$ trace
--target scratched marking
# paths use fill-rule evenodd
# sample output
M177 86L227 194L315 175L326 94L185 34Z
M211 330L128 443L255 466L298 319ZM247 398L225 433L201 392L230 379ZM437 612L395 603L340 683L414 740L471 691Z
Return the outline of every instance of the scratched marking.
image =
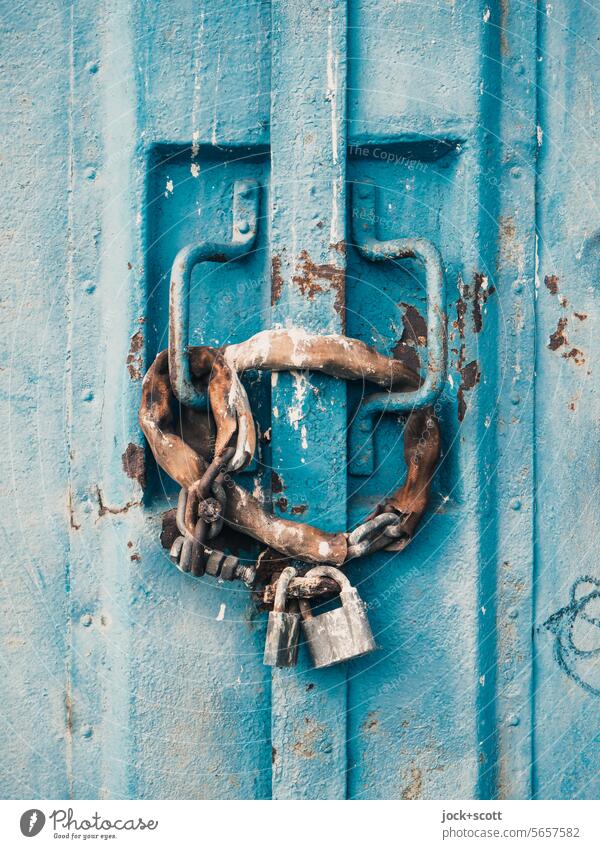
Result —
M543 625L555 635L555 656L559 665L567 675L586 691L596 696L600 695L600 580L586 575L575 580L570 593L570 603L549 617Z

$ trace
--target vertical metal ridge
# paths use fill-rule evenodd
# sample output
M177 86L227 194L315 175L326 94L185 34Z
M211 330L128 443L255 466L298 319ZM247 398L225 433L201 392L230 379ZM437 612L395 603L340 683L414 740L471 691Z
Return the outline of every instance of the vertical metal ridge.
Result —
M532 724L533 728L531 736L531 799L537 799L536 750L535 720L537 707L536 700L536 685L537 671L534 635L536 619L536 585L540 552L538 544L540 528L539 515L540 508L537 485L539 470L538 454L535 448L537 429L537 415L536 380L533 384L533 477L534 507L532 565L532 581L533 589L531 601L531 622L532 660L530 693ZM541 91L544 70L540 61L545 46L544 31L544 17L540 0L535 0L536 24L535 38L537 59L536 68L536 98L535 107L536 129L543 126L543 99ZM540 152L538 139L538 148L536 152L534 198L535 196L535 286L537 292L540 283L539 272L541 259L539 242L542 226L542 212L540 204ZM540 367L538 346L534 340L534 374L537 375ZM535 326L537 327L539 317L536 303L535 308Z
M495 504L498 532L496 558L496 629L497 663L495 712L498 749L494 793L499 798L528 799L531 795L533 713L531 701L532 675L532 618L534 539L534 443L535 261L536 107L537 55L535 7L513 8L499 2L493 9L499 26L496 60L499 95L497 106L497 138L491 141L497 163L495 190L498 200L496 289L503 317L503 334L498 340L498 405L496 495Z
M74 281L73 204L74 174L74 143L73 116L75 92L74 69L74 6L72 2L69 7L69 90L67 124L67 143L68 147L67 162L68 173L67 212L66 322L67 330L67 348L65 354L65 397L66 411L65 424L68 471L67 475L69 522L69 549L65 564L66 630L65 674L66 678L65 699L66 755L66 769L69 786L69 798L73 798L74 788L73 760L72 707L73 694L72 677L73 629L71 602L71 559L72 537L74 530L72 518L73 503L72 464L73 397L72 374L73 322L73 303L75 291Z
M101 293L101 327L106 343L101 380L105 394L101 418L100 464L103 472L99 482L107 512L100 533L100 555L103 566L101 593L102 603L109 616L106 661L111 677L104 699L105 741L102 763L103 790L113 797L133 797L137 796L134 762L132 755L130 652L132 633L131 609L133 573L140 568L139 543L143 531L144 442L137 419L141 375L146 343L144 329L145 316L143 235L144 161L139 112L143 105L136 52L137 38L137 3L133 0L112 3L104 38L101 42L101 61L105 76L101 91L102 136L106 193L102 210L103 249L100 256L98 274ZM140 462L126 463L127 450L142 458Z
M346 30L346 4L337 0L316 1L305 4L275 2L272 7L271 192L272 325L298 327L321 333L342 332L344 325L345 296ZM289 515L292 507L302 510L302 519L328 530L346 528L346 385L325 376L294 373L275 375L272 384L272 454L275 480L280 493L274 506L279 515ZM273 798L342 798L346 797L346 734L347 686L344 666L315 672L302 649L299 665L295 670L273 670L272 683Z

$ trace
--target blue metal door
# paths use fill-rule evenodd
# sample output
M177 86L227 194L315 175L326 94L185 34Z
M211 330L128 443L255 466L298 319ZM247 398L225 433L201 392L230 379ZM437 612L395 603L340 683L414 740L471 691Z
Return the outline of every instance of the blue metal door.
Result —
M598 796L598 609L600 574L592 554L599 527L593 499L599 452L594 333L599 243L596 211L597 63L589 63L600 27L599 13L587 4L368 0L239 2L46 2L41 20L21 5L7 14L2 36L13 68L2 114L14 125L5 146L4 326L2 404L8 442L3 489L1 784L6 798L593 798ZM379 651L347 665L315 672L304 653L296 669L271 671L261 663L266 622L244 587L181 575L160 543L164 517L177 501L176 487L153 463L136 420L144 370L167 344L169 277L175 255L188 244L230 240L235 192L240 183L256 186L257 220L243 257L197 265L190 286L190 342L216 345L240 341L267 327L297 327L323 334L344 332L423 370L443 345L428 325L428 289L420 265L409 260L374 262L367 241L418 237L435 243L444 258L448 332L447 378L435 401L444 447L427 514L405 552L371 555L348 570L366 602ZM354 525L403 479L402 414L377 414L352 427L363 390L322 375L253 373L245 380L262 436L256 461L241 475L242 483L277 514L337 531ZM241 553L257 553L238 539Z

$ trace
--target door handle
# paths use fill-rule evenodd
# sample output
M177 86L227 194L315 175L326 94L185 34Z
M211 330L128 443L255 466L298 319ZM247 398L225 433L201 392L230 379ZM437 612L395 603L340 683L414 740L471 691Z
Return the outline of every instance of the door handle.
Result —
M206 397L192 382L188 350L189 338L189 299L192 272L197 265L204 262L215 262L224 263L241 258L251 250L256 239L259 196L258 182L252 180L242 180L234 182L233 193L233 217L231 242L206 241L187 245L178 252L172 266L170 285L169 331L168 361L173 393L181 404L196 408L203 408L206 404Z
M363 257L374 262L408 258L416 259L424 267L427 308L427 338L428 350L427 373L422 385L414 391L377 393L368 396L361 404L350 426L350 473L367 477L373 473L375 464L372 435L374 415L388 413L396 414L430 406L440 393L446 380L447 368L447 317L445 311L445 285L443 263L439 250L431 241L421 238L407 238L388 240L378 240L376 233L375 196L376 186L368 181L353 187L353 236L356 248Z

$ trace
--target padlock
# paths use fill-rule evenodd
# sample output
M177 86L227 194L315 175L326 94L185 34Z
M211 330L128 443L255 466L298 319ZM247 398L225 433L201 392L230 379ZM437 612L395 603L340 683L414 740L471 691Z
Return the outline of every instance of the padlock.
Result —
M296 570L292 567L286 567L281 574L277 583L273 609L269 614L264 654L264 664L269 666L282 667L290 667L296 665L299 643L300 613L286 611L287 589L290 582L296 575Z
M376 646L363 602L345 574L336 568L328 566L319 566L310 570L305 577L329 577L336 581L340 587L340 596L341 606L314 617L309 601L305 599L299 600L304 633L315 668L322 668L365 655L375 650Z

